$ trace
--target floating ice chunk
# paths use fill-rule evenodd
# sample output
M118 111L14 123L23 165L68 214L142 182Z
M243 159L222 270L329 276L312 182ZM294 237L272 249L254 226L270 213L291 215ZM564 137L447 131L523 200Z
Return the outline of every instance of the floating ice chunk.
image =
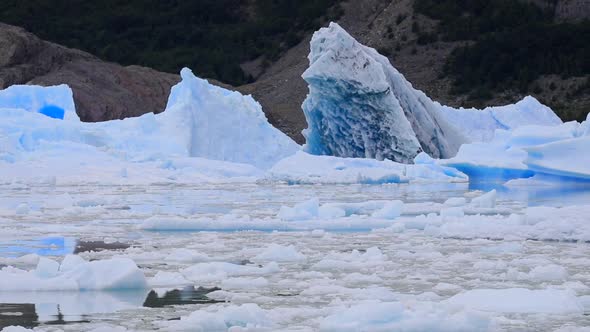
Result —
M14 85L0 91L0 109L21 109L29 112L40 113L52 118L79 121L78 115L76 114L72 90L66 85L62 85L45 87L30 85Z
M346 216L346 211L340 207L328 204L325 204L319 207L319 217L323 219L331 219L340 218Z
M35 274L40 278L51 278L55 277L58 273L60 267L59 263L53 260L44 257L40 257L39 261L35 270Z
M370 184L404 183L416 180L440 181L447 182L467 182L467 176L457 170L432 164L422 165L405 165L388 160L380 161L371 159L355 158L342 158L330 156L317 156L303 152L299 152L280 161L270 169L266 176L267 180L278 181L284 181L296 184L318 183L335 184L347 184L351 183Z
M372 247L367 249L364 253L362 253L356 249L349 253L332 253L328 255L323 259L313 265L313 269L324 270L357 270L366 267L381 265L388 257L377 247Z
M2 329L1 332L34 332L34 330L28 329L21 326L7 326Z
M420 331L488 331L491 326L490 320L483 316L469 312L450 313L442 309L436 309L427 305L415 305L409 308L397 302L366 301L349 307L339 307L335 309L333 314L324 318L320 324L320 331Z
M444 203L444 205L454 207L466 206L466 199L463 197L454 197L447 199Z
M590 180L590 158L587 152L590 142L590 136L581 136L580 129L587 125L574 122L569 122L554 126L521 126L511 131L505 130L497 130L493 139L488 142L482 142L462 145L457 155L450 159L437 161L438 164L456 168L469 176L471 180L496 178L507 180L532 177L537 174L549 175L545 180Z
M307 220L317 218L319 214L319 198L312 198L308 200L297 204L293 207L282 206L277 216L281 219L289 221L303 220Z
M382 208L372 213L372 217L376 218L387 219L395 219L401 215L404 203L402 201L397 200L391 201L386 202Z
M497 193L495 189L491 191L478 197L472 199L471 201L471 205L480 208L495 208L496 204L496 201Z
M199 263L184 269L180 272L188 279L194 281L219 281L228 277L243 276L259 276L271 274L278 272L280 269L277 263L271 262L262 267L242 265L235 264L224 262L211 262L209 263Z
M555 314L578 313L583 311L583 308L576 296L572 291L565 290L549 289L534 290L519 288L511 288L509 289L477 289L464 292L450 298L447 302L450 304L478 310L505 313L540 313Z
M577 138L563 140L547 144L525 148L527 155L525 163L530 169L537 172L559 176L590 180L590 135Z
M562 123L555 113L548 107L542 104L533 97L527 96L520 101L512 105L493 107L488 107L482 110L461 108L456 109L442 105L441 109L448 121L456 127L473 142L486 142L492 140L497 129L512 130L518 127L528 125L536 125L551 126L558 125Z
M170 287L181 286L191 284L181 273L176 272L158 271L155 276L148 280L148 284L152 287Z
M143 273L131 259L117 258L87 262L80 262L72 263L73 259L68 259L62 270L58 263L46 258L41 258L36 269L32 271L27 271L15 269L6 269L0 270L0 291L46 291L69 290L73 291L86 290L142 289L146 287L146 280Z
M224 290L227 289L250 289L263 288L268 287L269 283L266 279L262 277L254 278L240 277L235 278L228 278L221 281L221 286Z
M274 244L269 245L265 250L253 258L254 261L264 261L287 262L298 262L306 260L306 256L297 251L293 245L287 246L278 245L273 243Z
M172 251L169 255L165 257L165 261L174 262L184 262L188 263L203 262L209 261L210 257L208 255L188 249L180 248L181 249L176 249Z
M568 275L567 269L561 266L553 264L548 265L537 266L532 269L529 273L529 278L534 280L545 281L562 281L567 279Z
M271 328L273 325L271 320L266 311L262 309L256 304L249 303L238 306L233 305L221 308L218 307L205 309L196 311L187 316L180 317L180 320L174 321L163 322L165 329L175 331L242 331L230 328L237 327L253 329ZM218 311L211 311L216 308Z
M442 282L440 283L439 283L433 287L433 290L440 292L457 292L463 289L461 288L463 287L453 284L451 284Z
M138 227L144 230L155 231L189 231L212 230L232 230L240 229L263 230L267 230L273 227L279 227L276 223L272 222L270 224L258 223L258 224L247 216L240 217L232 215L226 215L218 219L208 218L207 217L190 219L175 217L167 217L153 216L143 221Z

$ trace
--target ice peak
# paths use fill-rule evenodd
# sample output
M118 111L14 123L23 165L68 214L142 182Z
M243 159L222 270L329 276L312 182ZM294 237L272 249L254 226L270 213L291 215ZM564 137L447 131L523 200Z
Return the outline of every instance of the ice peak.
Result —
M306 148L309 153L351 157L359 157L391 160L409 163L422 150L436 158L453 156L466 140L455 128L449 125L438 111L439 106L419 91L413 89L410 83L389 63L388 59L373 49L362 45L336 23L331 23L327 28L323 28L316 32L311 41L310 66L303 74L303 78L308 82L310 93L302 106L309 126L304 132L307 141Z

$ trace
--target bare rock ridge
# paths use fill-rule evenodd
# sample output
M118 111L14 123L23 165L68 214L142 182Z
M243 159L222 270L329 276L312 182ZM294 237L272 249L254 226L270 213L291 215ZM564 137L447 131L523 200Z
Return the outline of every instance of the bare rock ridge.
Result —
M91 122L125 118L151 112L158 113L164 110L171 86L177 83L180 79L178 75L163 73L145 67L133 66L124 67L113 63L105 62L88 53L68 48L42 40L21 28L0 23L0 89L16 84L56 85L66 83L72 88L78 114L82 120Z

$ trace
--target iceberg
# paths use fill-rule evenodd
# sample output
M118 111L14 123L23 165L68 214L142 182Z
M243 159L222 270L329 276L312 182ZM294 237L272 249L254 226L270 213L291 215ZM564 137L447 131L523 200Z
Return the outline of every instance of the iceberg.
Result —
M517 103L510 105L492 107L488 107L480 110L474 108L466 109L462 108L458 109L445 106L441 106L440 109L450 123L455 125L471 142L486 142L492 140L497 129L509 130L513 130L521 126L529 125L548 126L555 126L562 123L558 116L548 107L542 104L532 96L527 96Z
M101 290L142 289L147 288L147 282L143 273L132 260L124 258L115 258L88 262L79 256L69 255L64 258L61 264L48 258L41 257L35 270L26 271L11 267L7 267L0 270L0 291L6 292L13 291L78 291Z
M46 176L65 176L91 180L91 175L100 173L101 180L107 180L112 173L115 178L171 179L182 176L188 181L191 177L201 179L253 176L274 165L277 161L298 151L301 147L284 134L269 124L259 104L251 97L211 85L206 81L195 77L190 70L184 69L181 74L183 80L173 88L165 112L156 115L151 113L139 117L96 123L82 123L76 116L71 90L66 86L53 87L15 86L0 92L0 173L4 179L30 178L34 173ZM63 109L63 119L69 121L62 121L56 108Z
M387 58L379 54L373 49L360 44L336 23L331 23L328 28L323 28L314 34L311 43L311 51L309 57L310 67L302 74L309 86L309 94L303 104L303 110L309 126L303 133L306 139L305 149L310 153L346 157L388 159L398 162L410 163L419 152L424 151L436 158L453 156L466 139L446 121L434 103L420 91L413 89L411 85L389 62Z
M553 111L530 96L513 105L487 108L483 110L469 109L456 109L435 103L421 91L414 89L401 73L394 68L387 58L381 55L375 50L359 43L336 23L331 23L329 27L320 29L313 35L309 57L310 67L302 74L309 87L309 93L302 106L309 127L303 131L306 141L304 149L311 154L361 158L387 159L408 164L422 151L437 159L454 157L462 144L491 140L498 129L513 130L524 125L558 125L562 123Z
M497 129L491 141L485 142L479 142L462 145L456 157L448 159L436 161L436 164L455 168L468 175L471 181L476 181L481 179L492 180L510 180L522 178L531 178L537 175L546 180L569 181L567 180L583 181L590 180L590 159L587 152L590 145L590 137L587 130L588 120L582 123L570 122L552 126L530 125L518 127L512 130Z
M259 103L249 96L215 86L202 79L196 78L189 69L185 68L181 72L182 82L173 87L167 104L166 111L162 114L163 122L170 125L166 126L167 133L173 137L178 131L184 134L183 140L189 156L249 164L262 168L270 167L279 160L296 152L301 147L282 132L270 125Z
M0 91L0 109L7 108L24 110L28 112L39 113L52 118L79 121L79 118L76 112L74 103L72 90L66 85L62 85L46 87L26 85L14 85Z
M527 157L524 162L532 171L566 178L573 178L590 181L590 154L588 150L590 149L590 136L583 136L585 137L574 138L532 147L526 148Z
M35 111L35 107L24 108L15 94L12 98L13 104L8 103L9 108L0 108L0 182L26 181L58 183L137 183L176 182L189 183L268 180L295 183L359 183L370 184L395 183L423 180L453 182L465 182L468 177L454 169L438 165L431 161L418 165L404 165L388 160L331 157L314 155L301 151L301 147L269 124L259 104L250 97L214 86L194 76L189 69L181 71L182 81L172 89L166 110L159 114L145 114L139 117L95 123L83 123L78 119L60 120ZM31 87L38 95L35 105L61 105L74 115L73 100L69 89L59 90L65 93L60 100L51 97L54 88Z

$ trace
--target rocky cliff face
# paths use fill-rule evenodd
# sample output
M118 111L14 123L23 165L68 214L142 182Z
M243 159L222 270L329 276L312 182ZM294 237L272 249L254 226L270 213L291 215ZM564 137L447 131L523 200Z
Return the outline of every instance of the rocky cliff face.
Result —
M158 113L164 110L171 86L177 83L180 79L178 75L163 73L147 68L136 66L125 67L112 63L105 62L87 53L44 41L20 28L0 23L0 89L16 84L35 84L45 86L50 85L67 84L72 88L78 114L83 121L101 121L136 116L150 112Z

